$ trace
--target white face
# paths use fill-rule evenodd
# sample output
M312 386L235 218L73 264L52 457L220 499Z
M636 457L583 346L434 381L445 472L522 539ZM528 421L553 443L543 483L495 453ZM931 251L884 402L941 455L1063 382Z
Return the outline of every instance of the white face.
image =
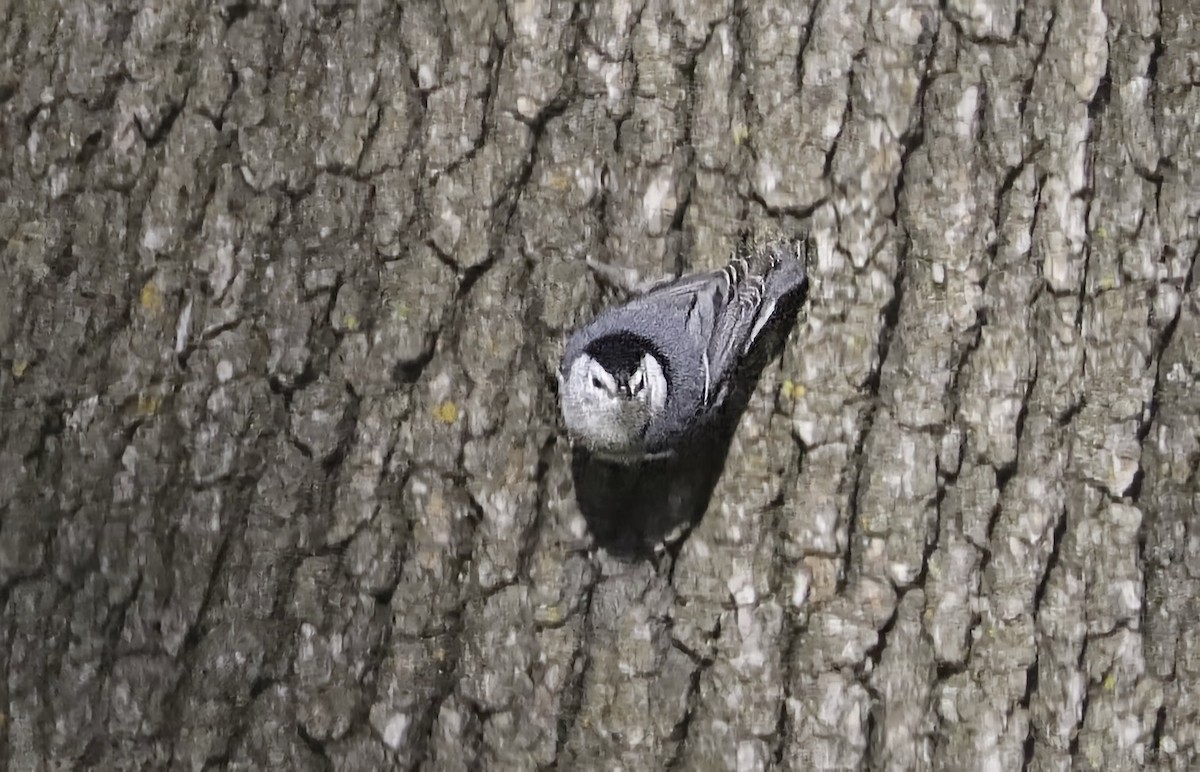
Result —
M625 385L590 356L583 354L572 362L561 388L561 401L564 420L571 435L591 450L604 453L626 453L638 451L642 437L650 420L663 410L666 397L666 382L662 367L652 355L646 353Z

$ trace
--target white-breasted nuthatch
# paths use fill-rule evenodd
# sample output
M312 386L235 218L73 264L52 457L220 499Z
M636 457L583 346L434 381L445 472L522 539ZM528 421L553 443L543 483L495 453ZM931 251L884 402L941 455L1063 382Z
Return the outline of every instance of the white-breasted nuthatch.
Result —
M710 425L725 403L740 365L776 312L780 301L803 288L807 279L804 242L776 242L737 257L721 270L690 275L660 283L622 305L608 309L570 336L558 373L562 413L569 436L594 454L624 463L670 455L682 444Z

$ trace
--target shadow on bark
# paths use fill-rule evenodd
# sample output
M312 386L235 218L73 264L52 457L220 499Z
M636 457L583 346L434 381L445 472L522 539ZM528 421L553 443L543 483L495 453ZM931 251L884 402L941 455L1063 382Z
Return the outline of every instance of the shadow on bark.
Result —
M779 309L735 377L734 387L715 425L670 457L628 466L594 457L581 447L573 448L572 471L578 505L598 545L617 556L629 560L647 559L664 550L677 551L690 531L701 521L725 465L733 436L766 365L778 356L794 326L807 294L807 282L797 293L780 301Z

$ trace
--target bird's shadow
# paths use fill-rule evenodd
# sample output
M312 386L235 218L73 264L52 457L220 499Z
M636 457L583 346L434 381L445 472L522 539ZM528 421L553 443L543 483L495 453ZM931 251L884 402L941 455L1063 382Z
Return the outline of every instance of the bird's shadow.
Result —
M800 291L780 300L773 318L739 368L723 410L711 426L671 456L627 465L593 456L580 446L573 449L572 472L578 505L598 546L617 556L630 559L649 558L665 549L674 552L707 511L713 492L723 470L733 436L766 365L777 357L795 324L807 292L807 283Z

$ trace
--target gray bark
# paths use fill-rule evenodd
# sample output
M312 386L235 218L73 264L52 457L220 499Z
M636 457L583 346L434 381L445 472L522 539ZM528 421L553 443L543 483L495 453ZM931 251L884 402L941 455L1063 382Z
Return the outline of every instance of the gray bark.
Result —
M10 769L730 769L1191 769L1200 763L1200 158L1200 10L1180 0L874 2L432 2L0 0L0 764ZM721 265L740 235L811 231L817 244L808 301L779 361L767 367L741 421L705 515L678 548L648 559L607 549L580 514L552 374L565 334L611 299L584 264L587 255L652 276Z

